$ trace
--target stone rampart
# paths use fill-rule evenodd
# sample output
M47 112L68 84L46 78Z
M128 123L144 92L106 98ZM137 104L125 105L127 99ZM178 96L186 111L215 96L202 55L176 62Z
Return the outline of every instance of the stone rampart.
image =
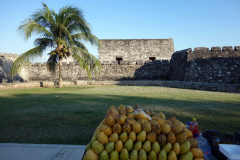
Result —
M140 60L144 61L149 60L150 57L155 58L155 60L159 60L168 59L170 60L172 53L174 53L174 48L173 39L108 39L106 40L101 40L102 45L99 49L99 59L101 62L104 61L117 61L116 58L122 58L122 61L135 61Z
M92 79L100 81L132 80L168 80L170 75L170 64L168 60L156 60L154 61L143 61L133 62L123 61L120 65L114 62L106 61L102 62L102 67L100 75L98 77L92 72ZM46 63L41 64L37 62L35 63L24 67L29 72L28 76L22 77L25 81L58 81L58 68L55 73L55 74L48 71ZM66 81L85 80L89 80L86 74L85 70L81 69L79 65L74 62L70 62L69 64L63 62L63 80Z
M196 48L192 52L192 48L176 52L172 55L171 62L171 73L170 80L187 81L201 82L218 83L225 83L240 84L240 47L236 46L234 48L226 46L228 47L212 47L210 51L209 48L201 47Z

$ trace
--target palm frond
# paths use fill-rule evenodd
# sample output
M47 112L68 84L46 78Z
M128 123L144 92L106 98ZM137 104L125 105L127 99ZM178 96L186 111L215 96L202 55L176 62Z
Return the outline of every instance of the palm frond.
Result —
M100 41L96 36L91 34L92 33L77 33L73 35L72 34L72 38L77 41L81 41L84 40L85 42L89 42L93 45L99 47L101 46L101 42Z
M51 72L55 72L56 70L56 66L58 65L59 57L56 53L55 55L50 55L47 61L47 67Z
M38 57L41 57L45 48L41 47L43 46L40 46L33 48L22 54L16 59L12 66L10 73L11 77L13 78L14 74L15 76L19 70L27 63L33 60Z
M49 38L37 38L37 40L36 38L34 42L35 46L45 46L54 47L56 45L55 41Z
M54 37L51 32L50 32L44 27L33 20L31 19L27 19L21 23L23 24L19 26L18 31L19 33L23 35L26 40L28 40L31 36L33 33L39 35L44 36L42 37L51 38L49 37L53 38Z
M76 59L78 62L80 67L86 70L86 72L90 80L91 80L91 75L90 71L94 72L97 76L99 75L101 67L101 64L99 60L97 59L92 55L88 52L80 48L76 47L70 47L69 50L71 53L72 57Z
M74 41L75 46L84 50L87 52L88 52L88 50L86 46L82 43L78 41Z

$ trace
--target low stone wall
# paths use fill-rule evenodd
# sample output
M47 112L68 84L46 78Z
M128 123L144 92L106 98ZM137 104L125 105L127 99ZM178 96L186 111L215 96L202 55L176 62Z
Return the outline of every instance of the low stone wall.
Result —
M73 85L82 86L89 86L93 85L98 86L112 85L129 86L159 86L175 88L190 89L202 90L211 91L230 92L235 93L240 93L240 84L226 84L212 83L194 82L174 81L162 81L154 80L148 81L150 80L142 81L138 81L134 80L136 81L73 81L75 82L69 81L63 81L63 86L75 86ZM7 89L26 88L49 87L52 87L57 86L57 82L24 82L22 83L12 83L0 84L0 90L3 89Z

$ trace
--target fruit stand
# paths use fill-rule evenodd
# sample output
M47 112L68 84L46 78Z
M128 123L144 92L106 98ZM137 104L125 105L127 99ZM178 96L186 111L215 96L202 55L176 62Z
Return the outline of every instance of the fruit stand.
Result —
M84 160L120 160L129 160L127 159L135 160L139 159L140 160L204 160L203 151L198 148L198 141L193 136L192 132L186 128L185 124L178 120L175 116L168 118L162 112L156 113L152 111L142 109L137 105L134 107L121 105L117 108L111 105L105 117L96 129L91 140L87 146L86 151L83 157Z

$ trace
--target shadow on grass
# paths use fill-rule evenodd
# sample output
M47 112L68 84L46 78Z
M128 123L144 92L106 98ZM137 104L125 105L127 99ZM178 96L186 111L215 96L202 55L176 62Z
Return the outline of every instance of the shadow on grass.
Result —
M109 106L113 105L117 107L121 104L133 106L137 104L144 109L148 109L157 112L162 111L166 116L168 118L175 116L184 123L191 121L192 117L196 117L201 130L204 123L205 127L205 130L217 130L229 134L234 134L235 131L240 131L240 107L239 103L233 102L224 102L205 100L200 100L196 101L172 99L135 96L111 95L103 94L105 95L91 94L93 95L62 93L55 93L53 94L13 94L10 98L4 97L0 97L1 104L0 107L0 119L1 123L0 130L0 143L29 143L62 144L87 144L96 128L104 118Z

